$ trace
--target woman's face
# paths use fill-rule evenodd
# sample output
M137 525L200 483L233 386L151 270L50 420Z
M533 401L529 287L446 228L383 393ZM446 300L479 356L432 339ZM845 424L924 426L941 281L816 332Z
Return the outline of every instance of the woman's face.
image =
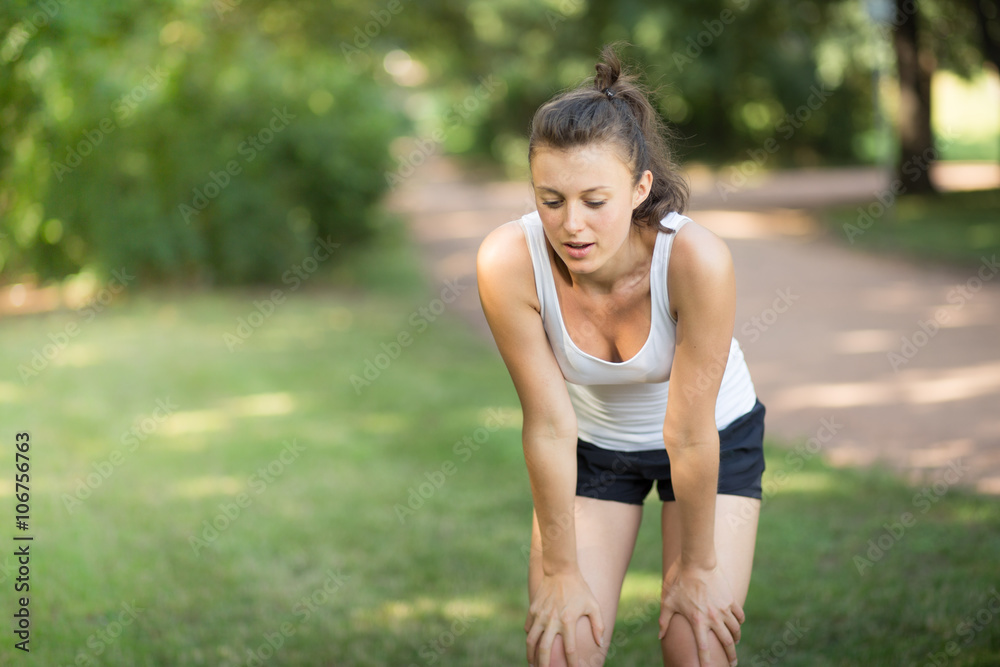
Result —
M537 208L548 240L572 273L592 273L606 264L627 241L632 227L631 213L648 195L652 179L648 170L634 187L631 171L609 144L592 144L564 150L542 147L535 149L531 162L531 172Z

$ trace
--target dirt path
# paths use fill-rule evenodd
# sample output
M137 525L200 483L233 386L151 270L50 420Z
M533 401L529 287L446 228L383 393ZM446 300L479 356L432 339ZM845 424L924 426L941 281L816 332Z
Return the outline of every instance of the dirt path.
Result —
M835 465L865 465L880 461L915 480L938 480L949 467L962 473L961 482L986 493L1000 494L1000 266L985 261L977 270L947 270L854 252L824 235L799 207L862 200L889 187L888 177L875 168L792 172L730 190L706 175L692 174L693 197L690 217L726 238L735 259L738 287L736 335L745 351L759 396L768 408L768 434L792 441L811 441ZM391 197L391 206L407 217L434 281L457 280L467 286L455 308L488 337L475 288L475 253L482 238L495 227L535 209L527 184L503 182L472 183L449 162L438 158L420 167ZM934 177L940 183L998 182L1000 167L939 170Z

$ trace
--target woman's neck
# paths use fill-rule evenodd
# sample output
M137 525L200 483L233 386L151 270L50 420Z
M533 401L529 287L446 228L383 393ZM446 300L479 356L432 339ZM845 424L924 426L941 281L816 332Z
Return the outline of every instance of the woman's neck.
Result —
M658 232L656 228L633 225L626 240L612 257L603 265L595 271L587 273L573 273L560 259L558 263L560 271L568 281L572 289L577 289L585 293L604 295L613 293L624 287L630 286L643 279L649 274L652 255Z

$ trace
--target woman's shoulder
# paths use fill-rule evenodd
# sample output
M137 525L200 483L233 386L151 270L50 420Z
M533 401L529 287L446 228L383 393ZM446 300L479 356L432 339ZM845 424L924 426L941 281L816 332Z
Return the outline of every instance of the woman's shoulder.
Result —
M672 244L667 272L668 296L672 317L676 320L682 312L700 311L711 312L718 308L728 309L735 291L735 279L732 258L726 243L712 231L693 221L688 221L676 232Z
M482 270L503 272L531 266L531 259L526 236L520 220L514 220L501 225L490 232L481 243L479 249L477 257L477 267Z
M513 293L528 301L537 311L538 305L534 281L534 269L526 235L520 219L505 223L491 231L483 240L477 253L477 278L481 287L488 283L502 284Z
M732 258L728 247L724 240L707 228L688 218L675 232L670 253L669 268L670 274L681 279L708 279L724 277L732 272Z

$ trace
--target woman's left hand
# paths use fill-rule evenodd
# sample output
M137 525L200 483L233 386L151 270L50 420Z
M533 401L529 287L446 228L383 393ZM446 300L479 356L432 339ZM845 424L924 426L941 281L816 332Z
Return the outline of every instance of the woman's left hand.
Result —
M699 663L704 666L710 664L709 642L710 632L714 632L725 650L731 666L736 664L735 644L740 640L740 627L746 618L741 606L735 599L728 581L718 566L711 569L681 566L679 559L670 569L665 578L659 623L661 640L665 637L673 615L680 614L688 620L694 632L698 649Z

